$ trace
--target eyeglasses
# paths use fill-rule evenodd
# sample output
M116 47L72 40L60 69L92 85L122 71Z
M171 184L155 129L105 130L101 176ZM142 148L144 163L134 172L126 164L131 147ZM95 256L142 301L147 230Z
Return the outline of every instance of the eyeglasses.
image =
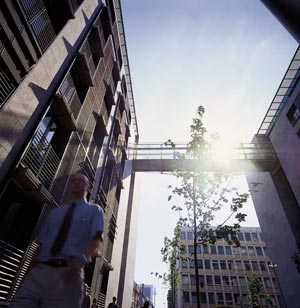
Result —
M88 184L88 182L86 180L82 179L70 179L69 182L71 183L75 183L80 184L84 183Z

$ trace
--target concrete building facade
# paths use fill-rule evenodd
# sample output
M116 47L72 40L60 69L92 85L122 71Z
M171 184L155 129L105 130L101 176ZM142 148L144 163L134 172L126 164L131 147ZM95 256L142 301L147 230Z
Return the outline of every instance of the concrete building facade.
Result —
M218 240L214 245L200 246L198 248L197 260L199 269L200 285L201 307L205 308L228 307L240 307L245 308L251 307L248 295L247 278L254 273L259 277L263 285L262 294L267 294L271 296L271 301L268 303L265 299L261 298L261 303L262 307L285 307L284 302L276 276L276 269L269 266L272 265L260 228L252 227L243 227L238 235L241 247L232 246L228 245L225 240ZM188 308L196 307L196 280L193 257L188 260L178 262L178 268L181 277L181 281L176 292L176 307L181 308ZM189 228L186 227L181 230L181 239L188 253L193 251L193 234Z
M278 158L277 167L271 172L251 172L246 175L250 188L253 183L260 183L257 187L256 192L252 193L252 197L260 225L266 242L268 247L269 255L276 264L278 264L277 271L287 305L290 308L299 308L300 294L299 290L300 276L291 257L299 251L300 235L300 167L298 163L300 152L300 84L299 80L300 74L300 49L298 48L282 81L276 93L264 119L257 133L254 138L254 142L259 141L270 141Z
M85 268L87 290L91 298L97 298L99 307L105 307L118 290L115 286L119 284L124 232L127 212L127 203L121 208L121 192L126 185L122 178L127 156L127 147L130 140L134 143L138 140L138 134L120 0L74 0L68 1L28 0L13 1L5 0L0 2L0 179L0 305L8 306L25 274L37 245L36 240L50 210L68 201L66 189L70 174L79 170L86 174L92 184L89 200L101 205L105 213L105 232L101 258L97 258ZM131 305L133 282L132 278L131 293L125 293L127 306Z

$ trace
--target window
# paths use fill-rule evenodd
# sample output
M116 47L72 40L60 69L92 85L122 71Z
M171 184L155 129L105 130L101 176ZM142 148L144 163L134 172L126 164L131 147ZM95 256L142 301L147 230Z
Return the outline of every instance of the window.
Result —
M210 246L211 254L216 254L217 253L216 250L216 246L212 245Z
M256 233L252 233L252 237L253 241L259 241L258 234Z
M182 274L182 282L184 285L188 285L189 283L189 276L186 274Z
M225 247L221 246L216 247L218 248L218 254L224 254L224 248Z
M189 240L193 240L193 233L191 232L187 232L187 239Z
M224 276L222 277L223 279L223 284L226 285L230 285L230 280L228 276Z
M224 304L224 302L223 293L217 293L217 304Z
M239 247L235 246L231 249L233 249L233 254L239 255Z
M235 276L230 276L230 282L232 286L237 286L238 285L237 281L237 277Z
M254 247L250 246L248 246L248 252L249 256L254 255L255 255Z
M250 271L251 270L250 263L249 261L244 261L244 266L246 271Z
M244 241L244 238L243 233L239 232L238 234L238 238L240 241Z
M266 271L266 265L264 261L260 261L259 264L261 271Z
M264 277L263 280L264 280L264 284L266 288L272 288L271 282L270 278L266 277Z
M204 260L205 264L205 269L211 269L210 262L210 260Z
M262 256L263 255L262 248L260 247L255 247L257 256Z
M189 260L189 267L191 268L195 268L195 265L194 260Z
M215 269L219 269L219 265L218 260L212 260L212 268Z
M181 261L181 264L182 268L187 268L187 266L188 262L186 261Z
M227 269L226 262L225 260L220 260L220 268L224 270L226 270Z
M239 270L243 270L242 261L238 260L235 261L236 267L236 269Z
M192 303L196 303L197 301L197 293L195 292L191 292L191 296L192 298L191 297Z
M185 232L181 232L180 240L181 238L181 240L185 240L186 238L186 233Z
M257 261L251 261L253 271L258 271L259 270Z
M226 255L232 255L232 248L229 246L225 246Z
M215 304L215 298L214 293L208 293L208 302L211 304Z
M229 304L233 304L233 298L231 293L225 293L225 298L227 306Z
M190 278L191 285L195 285L196 283L196 276L195 275L191 275Z
M208 254L209 252L208 251L208 247L209 246L205 245L203 247L203 252L204 254Z
M200 288L203 288L204 286L204 275L199 275L199 278Z
M214 278L215 283L216 285L220 285L221 283L221 277L219 275L215 275Z
M229 270L233 270L234 269L233 266L233 261L232 260L228 260L227 263L228 264L228 268Z
M245 277L239 276L239 282L240 286L246 286L247 284L246 285L246 281Z
M251 238L250 233L245 233L245 240L247 241L251 241Z
M247 255L247 251L245 246L240 246L240 251L242 255Z
M203 269L203 260L201 259L202 260L197 260L198 267L199 269Z
M189 297L189 292L185 291L183 291L183 302L185 303L189 303L190 302Z
M300 116L300 111L295 104L292 104L287 114L287 117L291 124L292 125L294 126L298 120Z
M194 247L194 245L188 245L187 249L188 253L193 253Z
M211 275L206 275L206 284L208 285L212 285L213 284L213 280Z
M200 296L200 302L205 304L206 302L207 304L206 293L202 293L201 291Z

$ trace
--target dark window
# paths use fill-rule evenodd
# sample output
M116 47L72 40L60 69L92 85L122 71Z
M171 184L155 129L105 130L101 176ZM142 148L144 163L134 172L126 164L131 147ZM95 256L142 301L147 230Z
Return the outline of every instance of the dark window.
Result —
M212 285L213 284L213 280L211 275L206 275L206 284L208 285Z
M200 296L200 302L205 304L206 302L207 304L206 293L202 293L201 291Z
M260 261L259 264L261 271L266 271L266 265L264 261Z
M212 260L212 265L213 269L219 269L219 265L218 260Z
M252 233L252 237L253 241L259 241L258 234L256 233Z
M188 245L188 250L187 248L188 253L193 253L194 249L194 246L192 245Z
M197 293L195 292L191 292L191 298L192 296L191 300L192 298L192 303L196 303L197 301Z
M231 255L232 253L232 248L229 246L225 246L225 250L227 255Z
M226 270L227 269L226 265L226 261L224 260L220 260L220 267L221 269L225 269Z
M251 270L250 263L249 261L244 261L244 264L245 270L250 271Z
M219 275L215 275L214 278L215 284L220 285L221 283L221 277Z
M217 293L217 303L220 304L224 304L224 300L223 293Z
M216 248L216 246L212 245L210 246L211 252L211 254L216 254L217 253Z
M190 302L189 297L189 292L185 291L183 291L183 302L185 303L189 303Z
M214 293L208 293L208 300L210 304L215 304L215 298Z
M291 124L294 126L298 120L300 116L300 111L295 104L292 104L287 114L287 117Z
M199 269L203 269L203 260L197 260L198 266Z
M221 246L216 247L218 248L218 254L224 254L224 248L225 247Z
M245 233L245 240L247 241L251 241L251 238L250 233Z
M238 238L240 241L244 241L244 238L243 233L238 233Z
M210 265L210 260L204 260L205 264L205 269L210 269L211 268Z
M262 256L263 255L262 248L260 247L255 247L257 255L260 256Z
M259 270L257 261L251 261L253 271L258 271Z
M191 232L187 232L187 239L189 240L193 240L193 233Z

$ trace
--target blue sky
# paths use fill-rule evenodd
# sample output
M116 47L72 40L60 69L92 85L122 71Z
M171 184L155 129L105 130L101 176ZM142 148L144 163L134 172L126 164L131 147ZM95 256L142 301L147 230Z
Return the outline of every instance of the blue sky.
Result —
M169 139L176 141L185 141L189 139L189 127L198 105L203 105L206 110L204 122L210 133L218 132L225 143L234 143L240 141L249 142L258 129L297 47L296 42L259 0L184 0L157 0L151 1L127 0L122 2L123 15L140 138L140 142L163 142ZM139 233L137 250L136 281L157 285L158 291L156 302L156 308L164 307L165 293L162 289L159 281L155 281L149 272L163 270L160 253L164 235L171 235L176 217L170 210L170 206L167 201L168 194L167 187L173 180L172 176L156 174L139 174L137 178L138 186L135 199L140 207ZM254 214L249 216L248 225L258 224ZM245 181L241 177L241 188L245 188Z

